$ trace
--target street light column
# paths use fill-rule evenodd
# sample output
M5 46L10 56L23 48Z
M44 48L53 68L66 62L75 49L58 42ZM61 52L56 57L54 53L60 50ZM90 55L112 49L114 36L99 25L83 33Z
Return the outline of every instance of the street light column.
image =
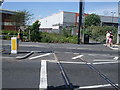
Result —
M112 25L114 22L113 21L114 15L116 12L111 12L112 14Z
M82 24L82 16L83 10L82 12L83 6L83 1L81 0L79 2L79 20L78 33L78 44L81 44L81 40L80 36L81 38L80 34L81 36L81 31L80 31Z
M2 73L0 73L0 90L2 90ZM0 13L0 31L2 28L2 22L1 24L2 20L2 13ZM1 47L0 48L2 48L2 52L4 49L5 48L1 46L3 46L2 38L0 41L1 45L0 43ZM0 9L3 7L1 6L3 2L3 0L0 0ZM2 71L2 63L0 63L0 67L1 69L0 70ZM3 55L1 54L0 54L1 57Z

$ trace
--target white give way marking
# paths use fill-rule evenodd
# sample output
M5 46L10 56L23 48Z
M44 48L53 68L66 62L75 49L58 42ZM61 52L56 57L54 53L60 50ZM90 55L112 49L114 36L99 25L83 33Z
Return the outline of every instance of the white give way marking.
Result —
M34 59L46 56L53 54L51 53L47 53L42 55L41 55L29 58L30 60L33 59Z
M40 77L40 81L39 90L43 89L47 89L47 65L46 60L42 60L41 62L41 66Z
M78 56L71 58L73 59L77 59L82 57L84 55L78 55Z
M112 59L117 60L119 59L119 57L115 57Z
M79 89L85 89L94 88L107 87L112 86L109 84L102 84L104 85L99 85L87 86L79 87ZM116 85L118 85L117 83Z

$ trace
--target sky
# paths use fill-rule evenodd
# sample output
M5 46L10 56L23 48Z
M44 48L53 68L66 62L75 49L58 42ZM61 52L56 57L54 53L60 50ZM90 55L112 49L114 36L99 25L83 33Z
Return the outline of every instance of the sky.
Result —
M12 11L22 10L26 10L33 14L34 14L33 17L33 21L38 20L36 19L40 19L53 14L56 13L60 12L61 11L75 12L79 12L79 3L77 2L4 2L2 6L3 9L14 10ZM118 13L118 2L85 2L84 9L85 7L84 12L89 14L94 13L100 15L112 16L112 13L110 12L115 12L114 16L119 16L117 15Z

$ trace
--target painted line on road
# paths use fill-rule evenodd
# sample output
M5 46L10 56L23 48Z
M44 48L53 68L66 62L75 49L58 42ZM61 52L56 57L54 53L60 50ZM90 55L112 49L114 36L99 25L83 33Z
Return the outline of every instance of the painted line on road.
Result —
M39 90L43 90L41 89L46 90L47 88L47 65L46 60L42 60L41 62L41 66L40 77L40 81Z
M76 54L74 55L78 54L77 55L81 53L68 52L65 52L55 51L55 53L61 53L72 54Z
M119 50L118 45L113 45L113 47L108 46L110 49L114 50L118 50L118 48ZM106 46L106 44L102 44L105 46ZM115 47L117 48L114 48Z
M64 61L60 61L60 63L69 64L86 64L83 62L70 62ZM56 60L46 60L46 61L54 63L58 63L57 62Z
M114 62L104 62L92 63L79 62L72 62L64 61L60 61L60 63L69 64L92 64L96 65L99 64L97 65L102 64L113 64L111 63L115 64L113 63L118 63L118 61ZM52 63L57 63L57 61L55 60L45 60Z
M96 59L92 61L104 61L102 62L107 61L108 61L112 62L110 61L115 62L117 61L112 59L113 60L108 59L110 60L105 59L107 60L101 59Z
M85 55L78 55L78 56L71 58L73 59L77 59L82 57L83 56Z
M117 60L119 59L119 57L115 57L112 59Z
M109 64L118 63L118 61L114 62L104 62L94 63L92 63L96 65L101 64Z
M68 52L64 52L64 53L69 54L73 54L78 55L79 53Z
M33 59L34 59L46 56L51 55L53 53L49 53L45 54L33 57L29 58L30 60Z
M79 89L86 89L95 88L108 87L112 85L110 84L102 84L104 85L99 85L87 86L79 87ZM118 85L117 83L116 85Z
M80 53L74 53L72 54L78 55Z
M116 56L112 56L109 54L87 54L90 56L98 56L109 57L114 57Z
M19 46L26 47L44 47L46 46L36 45L32 45L28 44L30 45L21 45Z
M70 47L66 47L66 49L76 49L78 48Z

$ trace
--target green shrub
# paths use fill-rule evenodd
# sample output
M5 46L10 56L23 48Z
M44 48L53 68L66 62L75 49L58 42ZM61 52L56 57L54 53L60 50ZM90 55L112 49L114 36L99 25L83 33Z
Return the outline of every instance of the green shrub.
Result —
M116 43L117 37L117 31L118 29L114 27L110 26L102 26L104 27L98 26L91 26L89 27L85 29L84 28L84 33L87 34L89 34L92 39L96 41L103 42L105 42L106 37L105 39L106 35L106 31L112 31L114 38L113 39L113 43ZM83 32L83 31L82 30L82 32Z
M41 37L41 42L55 43L76 43L76 36L65 37L64 35L53 33L42 32L41 36L42 38Z
M12 30L1 30L1 32L0 33L4 36L2 38L6 40L10 40L11 38L11 37L15 36L16 38L18 34L18 31ZM27 33L26 32L22 32L23 34L23 36L27 36ZM23 39L25 38L27 37L23 37Z
M17 35L18 32L14 30L2 30L2 34L5 35Z
M5 40L10 40L12 38L10 37L17 36L17 31L13 30L2 30L1 33L3 37L1 38Z

